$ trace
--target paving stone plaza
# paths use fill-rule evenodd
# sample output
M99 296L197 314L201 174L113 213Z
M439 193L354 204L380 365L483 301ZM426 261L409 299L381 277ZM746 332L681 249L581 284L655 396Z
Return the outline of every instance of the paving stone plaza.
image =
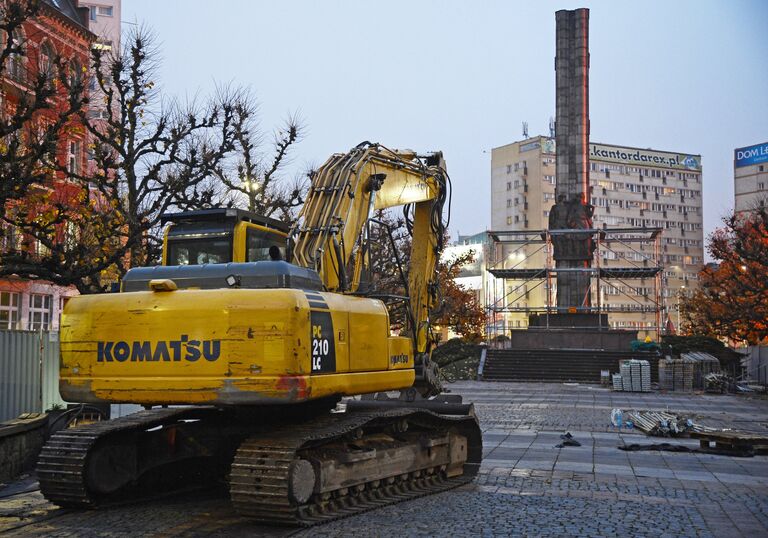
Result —
M484 462L477 480L459 489L386 507L303 531L258 527L232 513L225 496L211 492L92 512L65 511L49 505L35 489L33 481L18 486L32 491L13 494L14 490L0 490L0 532L12 536L236 536L477 536L768 536L768 455L743 458L709 454L646 451L628 452L617 449L618 445L659 441L634 430L616 429L609 424L611 408L662 410L685 414L706 425L764 432L768 430L768 400L755 396L618 393L593 385L457 382L450 388L474 403L483 428ZM582 446L555 448L565 432L570 432ZM698 440L673 438L672 443L698 447Z

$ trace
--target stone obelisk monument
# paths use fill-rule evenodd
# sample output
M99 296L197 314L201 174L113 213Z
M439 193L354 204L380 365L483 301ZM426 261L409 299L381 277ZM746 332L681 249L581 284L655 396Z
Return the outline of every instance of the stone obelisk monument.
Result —
M556 121L555 128L556 150L556 203L550 212L549 221L557 272L557 310L563 312L583 311L591 306L589 272L577 270L591 267L593 246L590 233L566 232L558 230L591 229L593 208L590 203L589 179L589 9L556 11Z

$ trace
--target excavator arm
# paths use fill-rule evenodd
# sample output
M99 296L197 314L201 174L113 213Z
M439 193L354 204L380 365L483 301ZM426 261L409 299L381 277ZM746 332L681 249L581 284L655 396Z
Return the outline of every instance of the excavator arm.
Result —
M442 154L436 153L422 156L410 151L394 151L377 144L364 142L346 154L335 154L316 172L297 224L291 232L294 238L293 257L296 264L317 270L327 291L359 294L361 274L369 264L366 242L367 224L378 209L403 207L412 237L406 284L407 303L413 338L418 377L439 387L433 367L426 368L434 341L430 331L429 313L435 306L437 299L436 264L443 245L444 225L442 212L448 193L448 179Z

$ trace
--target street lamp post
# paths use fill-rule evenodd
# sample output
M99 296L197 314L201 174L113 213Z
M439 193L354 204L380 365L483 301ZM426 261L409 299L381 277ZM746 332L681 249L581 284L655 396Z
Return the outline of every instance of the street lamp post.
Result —
M247 192L249 205L249 211L255 211L256 199L257 192L260 190L260 185L257 179L246 177L242 179L243 188Z
M677 313L677 326L678 334L681 330L681 314L680 303L681 295L683 295L685 289L685 285L682 285L680 289L678 290L677 295L677 303L676 307Z

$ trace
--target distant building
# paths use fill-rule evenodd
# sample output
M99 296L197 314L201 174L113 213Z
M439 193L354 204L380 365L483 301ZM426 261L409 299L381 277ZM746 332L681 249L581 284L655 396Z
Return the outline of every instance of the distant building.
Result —
M80 6L88 8L89 28L92 33L96 35L96 40L93 45L95 49L97 47L102 49L120 51L121 23L121 0L87 0L80 2Z
M459 235L456 242L445 247L441 255L441 261L448 262L471 252L474 256L474 262L462 266L460 274L455 280L458 285L474 292L480 305L485 305L493 301L495 287L500 294L502 290L502 281L496 279L487 271L489 256L492 260L493 254L490 250L492 245L488 232L484 231L473 235ZM442 336L443 341L457 336L447 329L442 329Z
M95 49L103 50L107 59L113 54L119 54L121 45L121 0L91 0L80 3L83 7L88 9L89 28L97 36L92 46ZM98 118L105 120L108 118L104 94L97 83L95 76L90 76L88 88L91 98L91 105L88 112L91 119ZM93 160L91 152L89 152L89 161Z
M735 213L742 213L750 211L762 206L768 205L768 141L761 144L740 148L734 150L734 171Z
M6 114L13 110L22 95L29 90L30 84L42 69L51 69L53 57L58 56L68 62L74 75L79 76L90 61L90 47L95 38L88 28L88 10L79 5L77 0L46 0L41 3L40 14L33 20L27 21L10 37L22 45L25 54L11 55L6 62L6 68L0 79L0 113ZM0 329L44 330L57 329L59 314L67 297L78 294L74 288L57 286L41 281L31 281L7 277L0 279ZM85 165L87 140L82 129L73 128L59 142L57 158L69 171L80 173ZM46 247L33 239L21 235L12 227L3 227L0 231L0 247L5 251L16 249L42 251ZM63 173L49 184L38 188L67 192L73 188ZM64 104L53 99L51 112L41 112L41 118L48 114L55 114L58 107Z
M596 143L590 143L590 199L595 208L593 227L598 228L662 228L660 251L657 256L663 267L664 296L660 298L669 311L674 312L680 295L695 286L703 261L702 197L701 156ZM519 231L547 229L550 210L555 201L556 165L555 139L538 136L492 149L491 191L492 227L494 231ZM609 309L630 310L638 306L638 312L618 312L609 314L611 326L618 328L650 329L655 325L654 316L640 308L652 294L651 283L639 281L629 283L604 280L600 290L592 289L593 305L598 303ZM502 306L512 307L504 320L504 327L527 327L526 309L545 306L548 291L545 283L541 285L508 282ZM642 266L651 255L648 244L644 247L616 244L602 251L601 267ZM509 252L497 253L498 263L507 268L531 269L545 267L546 253L538 247Z

